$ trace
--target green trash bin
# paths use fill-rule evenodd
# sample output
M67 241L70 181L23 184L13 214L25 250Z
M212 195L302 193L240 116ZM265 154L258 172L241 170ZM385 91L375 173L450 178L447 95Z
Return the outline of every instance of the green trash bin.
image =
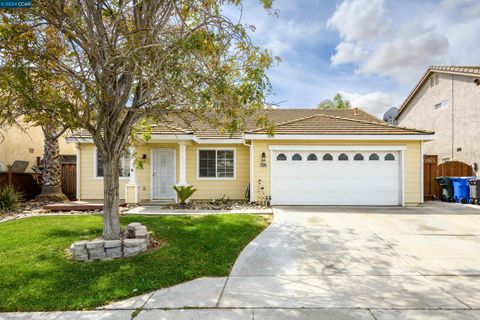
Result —
M441 200L444 201L452 202L454 199L454 194L453 185L451 180L450 177L442 176L436 178L437 183L442 187L442 191Z

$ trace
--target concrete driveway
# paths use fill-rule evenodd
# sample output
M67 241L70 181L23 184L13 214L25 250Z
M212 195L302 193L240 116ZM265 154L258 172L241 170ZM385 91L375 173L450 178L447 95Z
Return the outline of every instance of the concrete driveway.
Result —
M480 208L472 208L455 204L429 203L423 207L413 208L278 207L274 209L275 215L272 225L248 245L236 262L219 302L219 307L274 308L366 309L378 319L412 318L414 313L421 313L419 319L427 318L426 313L437 319L444 315L449 319L454 311L456 319L480 319L480 313L471 310L480 309ZM405 311L392 309L410 309L418 311ZM435 312L436 308L448 311Z

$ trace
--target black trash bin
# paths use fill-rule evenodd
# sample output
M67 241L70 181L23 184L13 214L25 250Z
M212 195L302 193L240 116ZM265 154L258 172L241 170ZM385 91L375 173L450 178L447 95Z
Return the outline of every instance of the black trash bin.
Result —
M444 201L452 202L454 199L454 192L452 182L450 178L450 177L441 176L436 178L437 183L442 187L442 191L441 200Z
M469 180L470 190L470 200L471 204L475 204L476 203L480 205L480 179L474 178Z

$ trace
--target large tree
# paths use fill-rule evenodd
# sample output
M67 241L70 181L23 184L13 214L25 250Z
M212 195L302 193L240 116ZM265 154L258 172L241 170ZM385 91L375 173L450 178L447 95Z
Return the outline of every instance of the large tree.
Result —
M42 192L36 199L59 201L68 199L61 190L61 167L59 155L59 137L72 125L71 102L68 92L68 88L63 80L62 75L53 73L49 68L50 63L44 56L56 56L61 54L62 50L52 28L45 29L45 34L39 34L34 32L29 24L22 21L24 17L18 17L8 16L12 21L4 19L0 27L0 123L24 129L24 125L41 127L44 137L44 146L42 180ZM30 48L35 48L41 45L43 46L43 55L34 54ZM41 43L39 43L39 35L41 35ZM21 119L22 124L17 122ZM23 37L18 37L19 33Z
M89 131L103 161L104 179L104 224L103 237L107 239L121 238L119 219L119 158L129 144L136 126L144 118L157 122L165 121L172 115L186 119L197 118L204 119L231 133L243 129L247 120L265 106L265 95L271 89L265 71L274 61L269 53L253 45L248 36L246 28L238 19L232 20L221 13L224 6L242 7L242 0L106 0L102 1L86 0L41 0L34 2L33 8L24 12L34 33L42 36L44 28L54 27L65 54L53 56L45 54L42 46L28 49L49 60L49 71L62 75L75 95L74 111L76 124ZM266 9L271 8L271 0L259 0ZM258 118L258 122L264 124L266 120Z

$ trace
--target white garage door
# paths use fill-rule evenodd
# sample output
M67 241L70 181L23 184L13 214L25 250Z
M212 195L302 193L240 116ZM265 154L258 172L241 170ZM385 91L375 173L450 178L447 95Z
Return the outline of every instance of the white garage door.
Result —
M327 151L274 151L272 161L272 175L271 188L272 204L277 205L401 205L401 174L400 165L401 161L399 152L373 151L337 151L333 152Z

